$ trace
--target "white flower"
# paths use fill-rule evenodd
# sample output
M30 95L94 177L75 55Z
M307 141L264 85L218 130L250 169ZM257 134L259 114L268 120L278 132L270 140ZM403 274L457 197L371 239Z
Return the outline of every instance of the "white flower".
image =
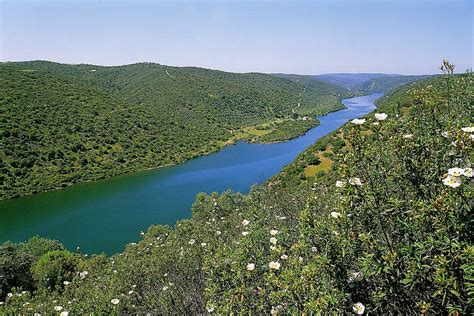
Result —
M216 235L221 235L221 231L219 230L217 230L216 233Z
M359 302L353 305L353 310L356 314L361 315L363 314L365 310L365 306L361 303Z
M60 313L60 316L68 316L69 314L69 312L68 311L64 311Z
M89 274L88 271L84 271L79 273L81 279L83 279Z
M317 247L313 247L315 246L311 247L312 252L317 252Z
M253 263L249 263L246 267L247 270L249 271L253 271L255 268L255 264Z
M472 168L466 168L463 170L463 174L465 177L469 177L469 178L473 176L473 172Z
M284 255L281 256L282 261L283 260L287 260L288 258L288 256L284 254Z
M133 290L131 290L127 293L130 295L133 294Z
M192 238L188 243L189 245L193 245L195 242L194 238L193 240Z
M54 306L54 310L59 312L60 311L64 308L61 306Z
M248 231L244 231L241 233L243 236L246 236L250 233Z
M349 282L356 281L354 280L359 280L361 279L363 275L362 272L353 272L349 278Z
M443 137L448 138L449 137L449 133L447 131L443 131L441 134Z
M273 236L277 234L278 234L279 231L277 230L270 230L270 234Z
M409 139L413 138L413 134L404 134L402 137L405 139Z
M332 217L337 219L338 218L342 217L342 214L338 212L333 211L333 212L330 213L330 214Z
M353 177L355 178L350 178L349 180L349 184L354 185L361 186L362 184L361 179L357 177Z
M271 315L273 316L278 315L279 312L283 310L283 306L281 305L277 305L279 306L272 307L272 308L270 312Z
M444 179L443 180L443 184L444 184L453 188L455 188L461 185L461 182L459 178L454 176L449 175Z
M115 305L119 304L120 300L116 298L115 298L111 300L111 302L114 306Z
M64 281L63 283L64 285L68 285L71 283L68 281Z
M277 238L273 237L271 238L270 239L270 243L274 244L275 246L277 242Z
M199 245L201 245L203 247L207 246L207 243L203 242Z
M206 307L207 311L210 313L212 313L214 310L214 306L210 305L211 306Z
M7 296L9 298L13 297L13 293L8 293Z
M469 133L473 133L474 131L474 126L470 126L472 127L465 127L461 128L462 130L463 131Z
M451 168L448 170L448 174L455 177L459 177L464 173L464 169L460 168Z
M164 286L162 289L163 291L167 291L168 290L168 286Z
M245 226L247 226L249 223L249 221L245 219L242 221L242 225Z
M354 119L350 122L354 123L352 124L361 125L365 123L366 121L366 119Z
M375 115L374 115L376 119L380 121L384 120L389 116L385 113L375 113Z
M301 263L303 260L303 258L302 257L298 257L298 259Z
M272 246L274 245L270 246L270 249L273 251L277 249L276 246Z
M276 262L273 261L269 263L269 268L272 269L279 270L280 266L280 263L278 261Z
M339 181L336 181L336 187L337 187L341 188L345 186L345 182L341 181L337 180Z

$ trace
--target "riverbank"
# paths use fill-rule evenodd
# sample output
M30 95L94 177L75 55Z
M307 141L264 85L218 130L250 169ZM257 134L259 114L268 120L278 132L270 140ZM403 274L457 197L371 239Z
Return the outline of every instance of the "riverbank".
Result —
M191 216L190 208L199 192L222 192L229 189L247 194L253 185L262 183L279 172L300 153L320 138L330 133L349 120L367 113L374 109L373 101L380 95L362 97L342 100L347 108L319 117L320 124L303 135L289 141L266 144L238 141L232 146L225 146L216 153L189 160L182 164L144 171L130 173L106 179L73 185L62 189L6 201L0 203L0 240L22 241L31 236L39 235L61 240L70 249L74 249L78 246L87 253L99 253L103 251L110 254L122 250L124 244L136 240L139 232L156 223L173 225L176 221Z
M13 192L5 191L0 197L0 202L43 193L59 190L79 184L92 182L144 171L154 170L167 167L178 165L190 160L215 153L230 145L232 145L240 141L245 141L250 143L269 144L291 140L303 135L320 123L316 118L305 116L301 116L297 119L287 118L276 119L249 126L245 126L237 130L229 130L231 137L226 140L217 141L213 143L209 143L206 149L195 152L191 152L181 155L174 161L155 165L144 165L136 162L138 158L133 161L129 161L125 164L117 164L113 167L105 168L102 170L94 170L87 173L81 173L80 176L72 176L66 181L60 182L60 175L55 176L54 173L59 172L58 166L51 166L51 173L48 178L41 181L35 180L34 187L28 186ZM325 115L345 108L341 102L341 106L334 109L334 111L323 113Z

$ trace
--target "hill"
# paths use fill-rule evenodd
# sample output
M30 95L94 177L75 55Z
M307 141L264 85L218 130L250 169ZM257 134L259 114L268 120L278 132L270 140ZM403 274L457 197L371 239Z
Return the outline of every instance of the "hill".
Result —
M334 97L341 95L346 95L351 94L349 90L343 87L339 87L338 85L330 83L324 81L319 79L318 76L305 75L289 74L283 74L273 74L273 76L290 80L307 88L313 91L317 91L320 96L321 104L330 105L333 101ZM302 115L312 112L312 108L307 105L311 104L308 94L304 93L301 96L301 100L300 105L295 108L296 112Z
M373 79L383 78L395 76L401 76L394 74L370 73L332 73L330 74L326 74L311 76L317 79L329 83L353 90L355 90L355 87L363 83Z
M315 143L265 184L254 188L249 195L227 193L196 196L191 219L179 221L175 227L151 226L138 244L129 244L124 252L111 257L67 251L59 242L36 237L24 243L4 243L0 251L0 300L6 300L0 307L0 313L53 313L63 311L74 313L175 314L331 314L468 314L474 303L474 266L472 191L473 122L470 113L472 109L473 75L453 76L447 67L447 74L440 78L429 79L402 86L380 101L377 112L351 122Z
M336 73L334 74L327 74L312 76L307 76L314 79L319 80L352 90L353 91L357 91L362 93L385 92L393 90L402 85L426 78L430 77L426 75L401 75L393 74L371 73Z
M353 87L353 90L360 91L365 93L378 92L388 92L397 88L402 85L411 83L415 81L424 79L430 77L430 76L419 75L415 76L405 76L399 75L401 76L388 76L370 79L370 80L360 83Z
M293 113L299 103L304 110L297 110L301 116L322 114L342 108L340 99L349 93L327 84L322 90L288 80L258 73L239 74L191 67L178 68L149 63L112 67L88 65L70 65L39 61L0 64L0 107L3 125L1 135L3 150L0 155L1 181L0 199L6 199L134 171L174 164L217 150L239 139L254 141L280 141L298 136L318 124L317 119L303 120Z

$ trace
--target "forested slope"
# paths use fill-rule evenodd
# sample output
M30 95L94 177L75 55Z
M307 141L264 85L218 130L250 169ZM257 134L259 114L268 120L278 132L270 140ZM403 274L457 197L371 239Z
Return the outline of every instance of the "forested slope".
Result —
M173 164L214 151L237 139L260 140L247 127L258 124L274 122L263 140L276 141L295 137L317 124L316 120L304 121L293 115L294 107L304 106L305 111L298 111L302 115L322 114L341 108L340 99L348 95L346 91L337 88L328 95L329 85L322 89L316 89L288 80L262 74L237 74L198 68L178 68L149 63L112 67L85 65L69 65L40 61L0 64L0 105L2 128L0 141L3 147L0 156L0 200L133 171Z
M358 91L366 93L379 92L388 92L393 90L405 84L408 84L418 80L420 80L430 77L423 75L416 75L412 76L406 75L400 75L396 76L389 76L374 78L359 84L353 87L353 90Z
M473 75L452 76L450 65L446 63L443 77L405 85L380 102L376 113L354 120L316 143L300 155L280 173L261 186L255 187L249 195L227 193L197 196L191 219L179 221L175 227L151 226L138 244L128 244L124 252L111 257L101 255L87 256L78 252L69 252L58 242L35 238L21 244L3 243L0 253L0 302L0 313L47 313L59 312L84 313L221 314L329 314L469 314L474 302L474 262L472 198L472 169L474 124L470 115L473 108Z
M329 74L325 74L312 76L315 78L322 81L333 84L343 87L353 89L358 85L376 78L381 78L393 76L400 76L395 74L371 73L331 73Z

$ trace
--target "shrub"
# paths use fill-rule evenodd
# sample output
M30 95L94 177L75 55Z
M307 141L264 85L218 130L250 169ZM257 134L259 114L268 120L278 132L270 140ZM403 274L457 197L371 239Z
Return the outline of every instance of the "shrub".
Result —
M7 293L11 292L13 288L30 291L34 290L36 286L30 271L31 267L41 256L50 251L57 250L63 250L64 246L57 241L38 237L32 237L26 243L14 244L8 241L3 244L0 249L0 299L4 299Z
M75 255L68 251L57 250L48 252L41 257L32 267L31 269L33 277L40 289L53 290L62 290L65 281L70 281L73 279L77 264L78 264L78 259Z

